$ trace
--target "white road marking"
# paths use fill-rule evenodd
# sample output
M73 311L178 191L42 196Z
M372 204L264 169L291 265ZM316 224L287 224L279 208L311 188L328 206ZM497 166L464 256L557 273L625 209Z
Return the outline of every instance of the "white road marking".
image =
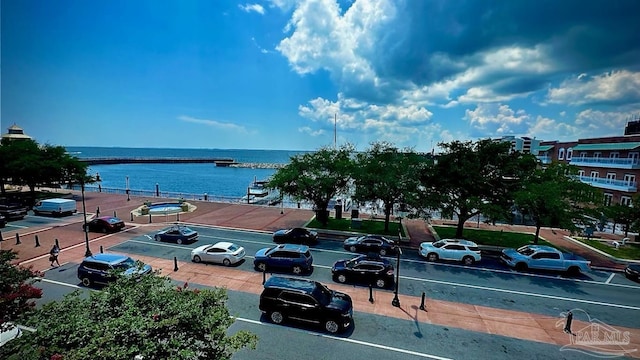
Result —
M606 281L605 284L609 284L612 279L614 278L615 274L616 273L612 273Z
M348 338L339 337L321 333L317 333L298 329L285 327L287 330L299 332L324 338L339 341L355 344L376 348L396 352L430 359L443 360L452 360L452 359L435 355L427 354L399 348L367 342ZM272 324L250 319L235 317L236 320L253 324L265 326L282 327L277 325Z
M43 282L51 283L54 284L69 287L76 289L86 289L77 285L71 284L70 284L58 281L42 278L38 279Z

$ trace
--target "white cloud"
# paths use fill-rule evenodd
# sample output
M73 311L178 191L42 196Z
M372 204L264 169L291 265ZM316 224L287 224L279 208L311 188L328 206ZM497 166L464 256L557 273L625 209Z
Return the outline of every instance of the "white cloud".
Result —
M265 14L265 10L263 6L259 4L247 4L243 5L238 3L238 7L242 10L248 13L251 12L255 12L260 14L263 15Z
M549 89L547 98L550 103L577 105L605 103L624 104L635 104L640 103L640 72L633 72L625 70L614 71L591 77L585 74L563 81L558 87Z
M224 130L229 130L238 132L242 133L246 133L247 129L243 126L231 123L220 122L215 120L201 119L191 117L186 115L182 115L177 117L179 118L177 119L187 122L206 125L212 127Z
M466 109L465 114L465 119L468 120L475 133L480 136L526 135L528 130L528 122L530 118L528 114L522 110L514 111L507 105L497 104L480 104L473 110Z
M307 134L313 137L315 137L320 136L325 134L325 132L323 129L319 129L315 130L310 127L306 127L308 126L299 128L298 129L299 132Z

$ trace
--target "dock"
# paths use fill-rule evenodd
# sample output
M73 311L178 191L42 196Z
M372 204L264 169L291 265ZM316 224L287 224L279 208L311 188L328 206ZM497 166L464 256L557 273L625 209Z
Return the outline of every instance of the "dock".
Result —
M212 163L218 166L226 167L237 163L234 159L230 158L183 158L161 157L104 157L102 158L79 158L78 160L89 165L100 165L123 164L157 163Z

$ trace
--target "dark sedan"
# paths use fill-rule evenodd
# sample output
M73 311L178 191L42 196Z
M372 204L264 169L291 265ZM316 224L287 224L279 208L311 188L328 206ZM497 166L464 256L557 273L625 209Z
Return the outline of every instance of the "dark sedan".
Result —
M316 244L318 241L318 236L317 232L313 231L303 228L290 228L276 231L273 235L273 241L276 243L288 243L310 245Z
M198 237L198 232L187 227L182 225L174 225L157 233L154 238L157 241L174 242L178 244L188 243L195 242Z
M124 229L125 225L124 221L119 218L110 216L104 216L95 218L88 222L87 221L86 228L84 223L83 226L83 230L86 229L91 232L100 232L105 233L116 232Z
M344 248L349 251L363 253L377 253L383 256L397 253L397 246L392 240L380 235L363 235L365 236L347 238L344 242Z
M388 260L378 257L373 257L366 255L362 255L349 260L339 260L335 262L332 268L332 274L333 280L341 283L350 282L363 284L367 285L372 284L380 288L390 287L394 281L394 267Z
M639 281L640 281L640 264L631 264L626 267L624 271L626 277L632 280Z

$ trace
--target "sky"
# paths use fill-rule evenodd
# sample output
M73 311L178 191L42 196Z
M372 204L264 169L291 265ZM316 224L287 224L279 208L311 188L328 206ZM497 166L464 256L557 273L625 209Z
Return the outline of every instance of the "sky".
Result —
M538 0L534 1L472 0L264 0L260 1L194 0L91 0L2 0L1 25L0 125L2 134L15 123L41 144L72 146L310 150L349 143L362 151L378 140L419 151L438 150L437 143L512 136L561 141L623 135L626 122L640 115L640 0Z

